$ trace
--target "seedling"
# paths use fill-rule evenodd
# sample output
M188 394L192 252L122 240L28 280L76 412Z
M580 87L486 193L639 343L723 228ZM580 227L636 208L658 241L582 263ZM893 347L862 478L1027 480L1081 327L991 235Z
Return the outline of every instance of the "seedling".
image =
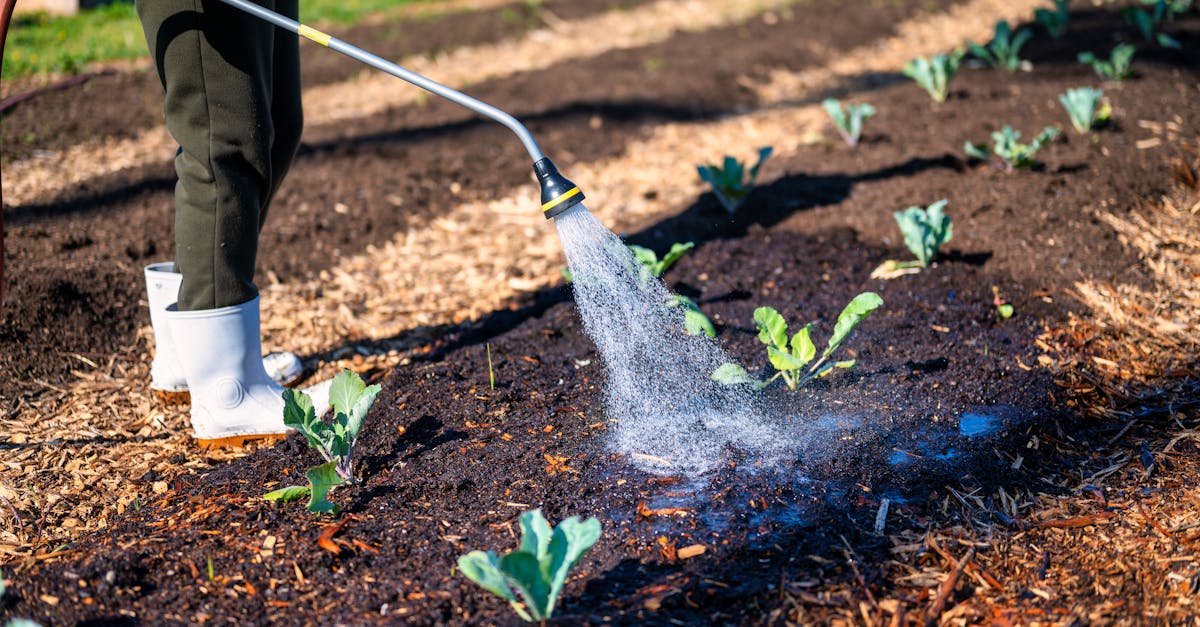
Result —
M1064 31L1069 20L1069 13L1068 8L1069 0L1055 0L1055 5L1054 9L1039 8L1035 10L1034 17L1036 22L1046 29L1047 33L1054 39L1060 38Z
M1003 320L1011 318L1015 314L1013 305L1009 303L1002 297L1000 289L994 285L992 288L993 296L993 305L996 310L997 319Z
M716 196L729 214L734 214L753 188L760 168L773 151L771 147L760 148L757 162L747 170L741 161L731 156L724 156L723 166L703 165L696 167L700 177L710 184Z
M357 373L345 369L333 379L329 392L331 404L335 414L332 424L325 423L316 415L311 398L302 391L287 389L283 392L284 405L284 424L302 433L311 447L319 452L326 462L307 471L308 486L292 486L270 492L263 497L270 501L288 502L309 496L308 509L315 513L337 513L339 507L325 498L330 491L341 484L354 481L352 464L354 446L367 414L382 388L378 385L366 386Z
M660 260L653 250L635 245L627 245L639 265L640 280L643 284L653 278L661 277L683 254L695 247L693 242L673 243L668 252ZM694 301L681 295L673 294L668 306L682 306L684 310L684 330L689 335L698 335L702 334L715 338L716 329Z
M795 390L812 380L826 376L836 368L849 369L855 365L854 359L827 363L827 359L849 335L859 323L884 302L876 293L864 292L855 297L844 309L838 317L833 333L820 357L814 362L816 348L811 339L812 323L807 324L789 340L787 324L783 316L771 307L758 307L754 313L754 320L758 329L758 338L767 347L768 359L777 372L765 381L759 381L750 376L742 366L734 363L724 363L710 375L713 380L726 385L749 384L759 389L764 388L778 378L782 378L789 388Z
M668 304L672 306L679 306L684 308L684 331L689 335L705 335L709 337L716 337L716 330L713 324L692 299L676 294L672 294L672 299Z
M860 140L863 127L865 121L876 114L876 110L871 104L848 104L843 109L843 105L838 99L830 98L823 101L822 105L833 121L836 129L846 143L852 148L857 146Z
M674 243L666 254L660 259L653 250L637 245L627 245L639 265L640 278L644 284L651 278L661 277L664 273L688 251L696 245L692 242Z
M948 95L948 85L959 67L963 54L962 50L957 50L949 55L943 54L938 54L930 58L919 57L909 61L903 69L903 74L913 80L937 102L944 102Z
M1152 8L1148 9L1136 7L1125 7L1122 11L1123 16L1139 31L1145 40L1154 42L1165 48L1177 49L1181 47L1180 42L1160 30L1164 23L1173 19L1177 13L1181 13L1188 10L1192 4L1192 0L1143 0L1142 4Z
M968 48L973 55L991 67L1000 67L1010 72L1014 72L1019 69L1028 68L1028 62L1021 60L1019 54L1021 48L1033 35L1028 29L1022 28L1014 34L1006 19L995 24L993 40L985 46L972 42L968 42Z
M1060 132L1059 128L1052 126L1047 127L1028 144L1023 144L1019 142L1021 134L1010 127L1006 125L1002 130L992 133L993 145L992 152L1002 160L1006 171L1011 171L1015 168L1025 168L1030 167L1037 163L1033 157L1048 142L1057 136ZM969 157L980 160L987 161L989 157L986 144L975 144L967 141L964 146L964 150Z
M499 558L494 551L474 551L458 558L458 568L463 575L490 592L507 600L521 618L529 622L544 621L550 618L569 572L601 536L600 522L593 517L581 522L578 517L567 518L552 530L539 509L522 513L518 520L522 533L520 548Z
M893 214L903 236L906 245L917 259L909 261L888 260L871 273L871 277L889 279L908 274L914 273L927 266L938 253L941 245L950 240L953 234L953 226L950 217L943 212L948 200L942 199L924 208L912 206Z
M1103 91L1099 89L1090 87L1082 87L1069 90L1058 98L1066 110L1076 131L1082 134L1088 132L1096 126L1106 123L1111 116L1111 108L1106 104L1102 103Z
M1099 76L1108 81L1121 81L1132 76L1131 62L1137 47L1130 44L1119 44L1111 51L1109 60L1100 59L1090 52L1080 53L1077 57L1080 63L1089 64Z
M495 391L495 377L490 346L490 344L485 344L489 375L489 389Z

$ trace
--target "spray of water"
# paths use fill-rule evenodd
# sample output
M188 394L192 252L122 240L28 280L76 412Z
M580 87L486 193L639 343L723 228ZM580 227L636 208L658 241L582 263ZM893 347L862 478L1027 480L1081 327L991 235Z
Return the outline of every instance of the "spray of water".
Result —
M706 337L685 335L683 309L673 305L670 293L659 279L644 276L627 247L580 204L554 219L573 279L575 300L586 331L596 345L606 368L605 405L609 417L615 420L612 445L648 472L698 475L716 467L731 450L771 463L782 453L787 439L767 420L754 394L743 386L723 386L709 379L714 369L729 360L716 342Z

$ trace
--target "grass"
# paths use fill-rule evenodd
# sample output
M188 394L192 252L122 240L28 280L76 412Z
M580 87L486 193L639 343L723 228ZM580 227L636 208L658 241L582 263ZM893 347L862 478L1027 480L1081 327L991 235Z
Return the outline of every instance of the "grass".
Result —
M100 7L84 10L75 16L51 17L41 12L14 16L4 51L2 79L49 73L76 74L86 70L90 64L122 60L137 60L148 56L143 32L131 0L118 0ZM422 3L431 4L438 0L305 0L301 10L301 21L309 23L350 24L369 14L382 13L407 5Z

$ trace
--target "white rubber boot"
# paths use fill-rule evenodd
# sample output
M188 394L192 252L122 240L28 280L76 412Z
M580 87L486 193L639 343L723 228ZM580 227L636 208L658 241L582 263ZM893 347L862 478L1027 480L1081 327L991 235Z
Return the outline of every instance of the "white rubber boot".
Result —
M261 349L259 298L248 302L220 309L181 312L169 306L165 314L191 395L191 421L194 436L202 446L241 444L244 440L283 435L289 430L283 423L283 387L271 379L262 365ZM328 410L328 385L323 383L312 387L314 407L320 416Z
M146 265L144 272L147 288L147 295L155 345L155 352L151 367L151 389L160 399L169 404L179 404L188 402L188 386L166 318L167 307L176 303L182 275L172 270L174 264L169 262ZM283 386L291 386L303 376L303 365L297 356L290 352L277 352L263 356L263 366L272 380Z

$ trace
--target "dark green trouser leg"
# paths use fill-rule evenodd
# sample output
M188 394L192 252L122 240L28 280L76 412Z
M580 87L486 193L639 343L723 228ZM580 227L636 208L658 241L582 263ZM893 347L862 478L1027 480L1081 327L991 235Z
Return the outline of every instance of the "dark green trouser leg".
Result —
M137 9L165 91L164 111L168 129L181 147L174 164L179 178L175 194L176 261L183 278L178 302L181 310L210 309L240 304L258 296L253 280L258 238L271 198L287 171L300 143L301 123L298 37L214 0L138 0ZM298 13L298 0L258 0L262 5L294 18Z

